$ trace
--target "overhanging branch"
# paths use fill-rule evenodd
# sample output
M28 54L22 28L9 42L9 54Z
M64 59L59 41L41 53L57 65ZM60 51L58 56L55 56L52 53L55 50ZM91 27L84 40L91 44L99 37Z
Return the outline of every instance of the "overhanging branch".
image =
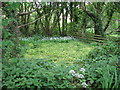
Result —
M17 13L16 16L18 16L29 15L31 13L36 11L39 7L38 5L36 8L28 12Z
M91 17L94 22L97 17L92 13L89 13L91 12L87 10L81 6L80 7L87 15Z
M49 14L46 14L42 16L41 17L36 19L32 22L25 24L18 26L16 27L19 28L20 28L34 23L45 16Z
M34 23L44 17L50 14L48 13L46 14L45 14L42 16L36 19L32 22L28 23L18 26L16 27L19 28L20 28ZM56 9L54 12L57 11Z

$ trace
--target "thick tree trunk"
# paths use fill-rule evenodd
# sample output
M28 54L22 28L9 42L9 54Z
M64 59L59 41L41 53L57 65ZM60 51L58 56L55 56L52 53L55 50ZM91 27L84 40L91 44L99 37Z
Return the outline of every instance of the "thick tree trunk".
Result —
M105 35L104 34L104 30L102 26L103 26L102 23L103 22L99 19L100 20L96 20L94 23L94 30L96 35L100 35L100 37L104 37Z
M94 24L94 30L96 35L100 35L100 37L105 37L104 33L103 24L102 26L102 21L99 14L97 13L95 14L91 13L88 11L82 8L87 15L93 20Z

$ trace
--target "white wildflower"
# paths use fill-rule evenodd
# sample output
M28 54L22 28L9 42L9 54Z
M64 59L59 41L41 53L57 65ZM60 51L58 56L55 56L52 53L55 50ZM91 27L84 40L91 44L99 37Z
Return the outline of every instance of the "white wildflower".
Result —
M75 71L74 70L70 70L69 73L71 74L75 74Z
M84 76L85 75L81 74L80 73L79 78L84 78Z
M84 75L82 74L77 73L76 75L75 73L75 77L80 78L84 78Z
M81 85L85 88L89 85L86 84L86 82L83 82Z
M82 68L79 70L84 73L86 71L84 70L86 69Z
M79 77L79 73L77 73L76 72L75 77Z
M49 39L52 40L52 38Z
M43 41L48 40L77 40L75 38L71 37L45 37L41 40Z
M76 73L72 73L72 76L76 76Z

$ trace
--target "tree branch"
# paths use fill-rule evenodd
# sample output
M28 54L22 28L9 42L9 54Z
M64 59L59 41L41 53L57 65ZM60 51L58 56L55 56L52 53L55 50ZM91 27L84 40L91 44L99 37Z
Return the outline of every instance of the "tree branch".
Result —
M112 9L108 19L107 24L105 26L104 31L106 31L112 18L114 11Z
M48 13L46 14L45 14L39 18L36 19L32 22L25 24L18 26L16 27L18 28L26 26L34 23L44 17L50 14ZM57 11L56 9L54 12Z
M42 16L41 17L36 19L32 22L25 24L18 26L16 27L19 28L20 28L34 23L45 16L49 15L47 14L46 14Z
M38 5L36 8L28 12L17 13L16 16L18 16L29 15L31 13L36 11L39 7Z
M88 11L84 8L81 6L80 7L87 15L91 17L93 21L97 21L94 19L98 18L92 13L89 12L91 11Z

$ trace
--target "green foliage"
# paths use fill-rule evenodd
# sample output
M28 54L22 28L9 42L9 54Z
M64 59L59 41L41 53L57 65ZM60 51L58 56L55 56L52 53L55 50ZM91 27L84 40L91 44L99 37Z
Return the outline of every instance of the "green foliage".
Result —
M80 68L77 63L75 64L73 64L71 63L81 55L82 58L87 52L85 54L86 49L90 50L93 48L90 46L85 44L75 40L76 41L68 40L47 40L43 41L39 40L39 37L32 38L25 38L20 40L22 46L21 49L21 55L25 56L25 58L24 59L20 58L10 58L9 61L8 65L3 65L3 87L10 88L22 88L37 87L37 88L41 87L60 88L67 88L67 87L71 88L78 87L83 87L79 84L76 84L76 83L85 81L83 80L78 80L76 77L73 81L73 78L69 73L70 70L73 69L76 71L79 71L79 67ZM75 48L76 52L73 51ZM84 52L83 56L82 53L82 52ZM50 46L52 45L53 47ZM71 47L73 48L68 48ZM77 52L78 54L75 53Z
M109 57L112 55L118 55L119 54L119 50L117 49L119 49L117 45L113 42L111 41L109 41L103 45L101 45L97 47L93 50L92 50L88 56L88 58L92 58L92 59L104 56ZM109 52L109 53L108 54L108 52ZM97 54L96 55L96 53L97 53Z
M119 76L120 78L119 72L118 74L119 70L117 65L119 65L119 56L120 50L119 50L117 45L113 42L109 42L111 41L108 42L103 45L96 46L96 47L93 51L92 50L89 54L87 59L85 60L84 61L85 65L87 69L86 72L87 70L88 77L93 79L94 81L93 87L106 88L118 88L120 83L119 83L120 81Z
M44 40L46 41L39 40L39 37L35 37L37 38L33 38L25 39L21 40L21 44L25 46L21 48L21 54L25 54L25 58L19 58L21 59L15 58L10 58L9 61L8 65L4 65L3 68L3 87L6 88L39 88L43 87L54 88L82 88L88 86L86 87L106 88L118 88L119 86L120 78L119 80L120 75L118 73L117 65L119 58L118 60L119 51L116 44L112 42L108 42L103 45L99 45L95 43L90 44L96 48L91 51L89 53L89 54L85 60L81 59L81 57L83 58L82 53L86 54L85 53L87 49L87 55L90 48L90 50L93 48L92 47L78 41L66 40ZM70 75L69 72L71 70L75 70L77 74L73 75ZM79 69L84 65L85 71L84 73L81 73ZM78 74L83 74L85 78L78 78ZM64 56L68 54L64 54L62 53L65 52L69 53L68 56ZM77 50L74 54L73 50ZM82 60L75 60L79 58ZM49 47L52 45L54 47ZM67 47L70 49L68 51ZM85 51L82 49L85 48ZM108 52L110 53L108 55L107 51ZM68 47L73 47L71 48ZM76 54L79 53L78 55ZM81 84L84 83L83 85Z
M17 2L10 2L6 4L9 4L7 5L7 10L12 11L12 10L16 10L16 8L19 8L20 3L17 3ZM15 8L15 7L17 7Z
M86 69L87 67L86 72L88 73L85 73L89 76L86 76L94 81L94 83L90 86L94 87L105 88L118 88L119 86L119 80L120 82L119 78L119 74L117 74L117 70L116 66L112 65L106 61L97 61L95 62L90 64L86 64ZM114 62L112 60L112 58L110 62Z
M3 66L3 87L6 88L4 87L11 88L29 88L33 87L36 88L34 87L41 88L39 87L56 88L64 88L69 87L73 88L72 87L70 83L72 82L70 82L71 80L71 76L69 76L69 72L71 68L76 70L76 68L79 67L74 65L74 67L72 66L67 66L61 65L63 66L57 66L57 64L54 64L50 61L52 60L46 59L38 59L34 60L30 59L32 60L18 59L18 60L13 58L13 59L10 60L10 64L7 65L9 66Z
M45 42L49 42L60 43L68 43L72 40L50 40L52 41L48 40Z
M2 49L3 53L2 51L3 56L2 57L4 61L2 62L9 60L9 58L15 56L16 51L15 53L14 51L16 50L17 51L16 44L15 46L16 40L15 42L16 38L15 36L16 36L14 32L16 30L12 30L16 28L14 27L13 23L14 21L14 24L18 22L17 21L14 16L15 16L15 12L13 11L16 11L18 9L19 5L19 3L9 2L4 2L1 4L5 7L3 7L3 11L4 17L2 19L2 26L3 24L2 32L3 36L2 37Z
M120 48L114 43L110 41L102 45L98 45L97 43L93 43L89 45L82 42L64 39L55 40L57 39L43 40L41 36L53 36L60 35L65 33L67 35L72 34L70 35L79 34L84 32L86 36L92 36L96 29L98 34L102 34L106 33L102 31L104 26L110 23L109 30L108 28L107 33L111 33L114 29L116 30L119 26L117 21L119 14L119 3L89 3L85 4L81 3L49 3L44 2L40 3L16 2L2 2L2 8L3 12L2 19L3 30L2 45L2 49L3 71L3 77L1 81L3 81L3 87L8 88L32 88L30 87L37 88L41 87L60 88L72 88L76 87L77 88L82 88L81 83L86 82L89 87L106 88L118 88L120 84L120 70L118 70L118 65L120 65ZM85 78L83 79L79 79L74 76L69 75L69 71L72 69L80 73L79 69L83 64L86 70L84 74ZM16 30L16 26L19 25L30 23L26 26L20 28L20 31L27 36L33 36L33 37L22 39L20 41L21 46L19 46L19 41L17 38L19 33L20 32ZM37 5L43 7L41 8L37 8ZM70 16L68 20L66 18L69 14ZM114 40L112 37L112 40L118 42L119 40ZM64 18L64 22L62 19L61 14ZM38 12L30 12L35 10L34 9ZM19 18L20 12L22 16ZM69 23L65 22L69 20ZM111 22L108 20L114 20ZM89 26L88 30L86 28ZM119 39L119 34L117 37ZM19 50L21 52L18 54ZM113 11L114 13L112 17ZM60 7L61 8L55 8Z
M87 33L94 33L94 29L92 28L88 28L86 29Z

